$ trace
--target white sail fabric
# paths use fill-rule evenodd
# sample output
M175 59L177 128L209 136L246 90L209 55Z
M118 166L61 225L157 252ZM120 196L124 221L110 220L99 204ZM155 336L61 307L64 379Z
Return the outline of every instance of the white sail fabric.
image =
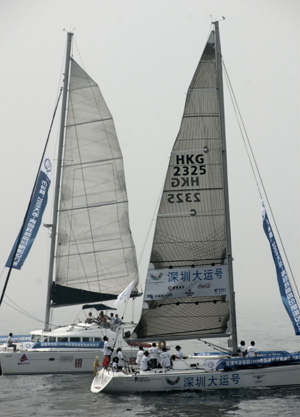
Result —
M197 68L188 91L181 126L172 151L157 219L150 261L151 262L147 277L142 317L135 331L137 339L175 339L225 335L229 316L228 289L228 272L226 262L226 230L221 139L215 42L215 32L212 32Z
M134 280L133 293L137 291L138 276L135 250L129 224L127 195L124 174L123 161L112 117L98 86L76 62L72 59L71 68L64 152L62 170L61 195L59 211L59 222L56 257L56 285L91 293L92 301L115 298ZM89 301L88 297L84 300L54 300L54 304L83 303Z

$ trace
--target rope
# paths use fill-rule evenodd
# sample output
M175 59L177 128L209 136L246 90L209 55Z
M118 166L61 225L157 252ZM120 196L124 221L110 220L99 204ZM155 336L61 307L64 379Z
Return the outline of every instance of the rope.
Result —
M25 215L23 221L19 236L12 258L12 261L8 271L5 283L3 288L2 293L0 300L0 306L2 304L6 289L13 267L13 263L22 237L23 231L31 202L36 186L39 175L48 144L53 125L60 98L62 93L62 89L61 88L59 95L54 111L51 122L49 130L43 152L42 156L37 173L35 181L29 201Z
M300 295L288 257L286 253L276 221L273 212L264 184L259 168L257 164L253 150L250 141L236 98L225 64L223 60L223 66L227 84L233 107L237 118L238 124L246 151L251 168L256 184L261 200L263 200L263 194L268 205L271 217L277 233L284 256L290 272L298 298L300 299Z

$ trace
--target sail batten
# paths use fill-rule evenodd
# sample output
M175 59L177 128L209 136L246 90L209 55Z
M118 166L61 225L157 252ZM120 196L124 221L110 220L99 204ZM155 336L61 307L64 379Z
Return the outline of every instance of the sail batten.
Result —
M94 123L107 121L112 120L114 119L111 117L103 119L99 119L88 121L77 123L69 124L66 126L67 128L77 126L85 125Z
M98 86L84 70L72 58L71 65L67 114L65 129L64 150L62 163L61 195L58 211L58 221L55 283L52 289L52 305L56 306L114 299L130 282L134 281L133 293L137 293L137 287L139 279L134 245L129 225L128 204L124 173L123 160L112 117Z
M61 209L58 211L62 212L78 210L84 210L91 209L99 207L108 206L118 204L124 204L128 203L128 200L124 200L122 201L116 201L99 204L92 205L86 206L75 207L66 209Z

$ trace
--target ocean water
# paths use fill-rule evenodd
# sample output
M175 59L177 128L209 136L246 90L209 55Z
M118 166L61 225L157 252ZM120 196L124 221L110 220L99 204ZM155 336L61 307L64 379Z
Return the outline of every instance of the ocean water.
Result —
M273 417L298 416L300 404L300 389L277 389L247 390L215 392L182 392L158 394L131 394L127 395L95 394L90 393L91 376L59 375L48 375L46 376L9 376L0 378L0 415L14 417L44 416L48 417L61 416L69 417L74 416L82 416L97 417L101 416L126 417L138 416L177 417L191 417L198 416L213 417L222 416Z

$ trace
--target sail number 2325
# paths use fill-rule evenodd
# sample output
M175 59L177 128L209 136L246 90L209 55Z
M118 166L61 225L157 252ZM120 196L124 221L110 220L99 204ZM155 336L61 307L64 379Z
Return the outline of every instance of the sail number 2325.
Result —
M168 203L191 203L200 202L200 194L199 190L200 184L200 177L206 174L206 167L203 154L176 154L175 158L172 175L169 183L174 192L175 193L167 193L167 199Z
M198 192L194 193L174 193L176 194L170 193L168 195L168 200L167 198L168 203L172 203L195 202L200 202L200 193Z

